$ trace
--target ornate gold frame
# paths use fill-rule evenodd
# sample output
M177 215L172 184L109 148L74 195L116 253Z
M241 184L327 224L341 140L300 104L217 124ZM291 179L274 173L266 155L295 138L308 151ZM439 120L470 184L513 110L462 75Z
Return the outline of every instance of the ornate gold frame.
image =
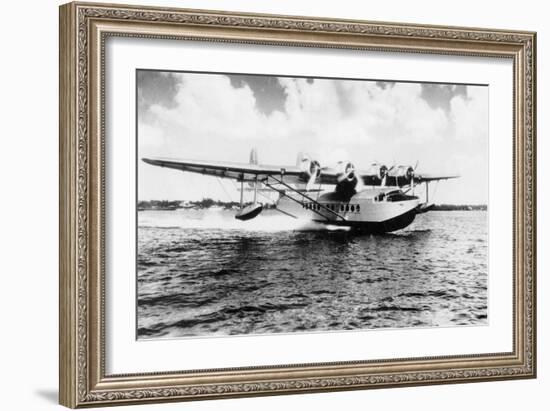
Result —
M253 14L84 3L70 3L60 7L60 403L69 407L93 406L275 394L481 381L518 378L533 378L536 374L536 319L535 314L536 232L535 58L536 34L528 32L417 25ZM288 45L499 57L512 59L514 66L514 304L514 352L470 356L400 359L300 365L191 372L149 373L138 375L105 375L103 299L104 285L104 222L103 81L104 41L109 36L127 36L148 38L199 39L206 41L241 42L265 45Z

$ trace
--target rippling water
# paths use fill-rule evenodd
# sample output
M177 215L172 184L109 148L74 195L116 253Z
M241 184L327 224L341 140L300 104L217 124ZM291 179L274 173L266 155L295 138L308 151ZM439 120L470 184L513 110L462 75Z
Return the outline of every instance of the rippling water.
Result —
M487 324L487 214L482 211L431 212L418 216L411 226L396 233L381 235L360 235L349 231L302 223L284 216L266 213L254 220L244 223L233 219L233 212L212 210L145 211L138 214L138 308L137 312L138 338L145 338L329 331L385 328L478 325Z

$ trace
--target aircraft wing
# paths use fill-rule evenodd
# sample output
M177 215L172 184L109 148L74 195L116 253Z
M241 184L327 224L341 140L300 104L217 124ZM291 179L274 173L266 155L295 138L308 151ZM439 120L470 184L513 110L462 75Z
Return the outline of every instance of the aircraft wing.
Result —
M270 176L279 177L283 174L285 183L293 184L306 183L309 176L304 175L304 170L296 166L286 166L264 165L216 161L187 160L183 159L163 158L142 158L144 162L156 166L170 168L178 170L223 178L233 179L240 181L261 181L265 180ZM339 174L338 170L328 167L323 167L320 171L320 175L316 180L316 184L337 184ZM457 175L441 175L420 173L416 173L414 177L416 182L418 183L450 179L460 177ZM381 179L376 175L358 172L366 185L381 185ZM410 182L401 177L391 177L396 180L390 183L388 180L388 185L405 185Z
M416 182L420 183L427 182L453 179L458 178L461 176L454 174L440 174L420 173L415 173L414 177Z
M415 172L414 179L416 184L427 182L435 181L452 179L461 177L459 175L451 174L416 173ZM367 172L359 172L364 184L372 186L378 186L382 184L382 181L378 174L374 174ZM404 186L410 184L410 179L403 175L396 176L387 176L386 185L391 186Z
M302 170L295 166L273 166L252 164L214 161L187 160L181 159L156 158L142 158L143 162L156 166L170 168L183 171L224 178L247 181L264 180L269 176L279 176L284 175L285 182L291 183L300 182L304 182L299 178L304 174Z

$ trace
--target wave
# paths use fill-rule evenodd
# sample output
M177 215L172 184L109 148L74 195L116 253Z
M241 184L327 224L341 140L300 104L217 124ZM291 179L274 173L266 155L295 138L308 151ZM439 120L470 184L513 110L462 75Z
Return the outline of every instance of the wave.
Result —
M176 212L150 213L139 214L139 229L156 228L213 229L222 230L233 230L256 231L272 232L283 231L349 231L349 227L344 227L332 225L327 225L300 218L295 219L290 217L269 212L263 214L252 220L246 221L237 220L229 211L221 210L211 209L192 212Z

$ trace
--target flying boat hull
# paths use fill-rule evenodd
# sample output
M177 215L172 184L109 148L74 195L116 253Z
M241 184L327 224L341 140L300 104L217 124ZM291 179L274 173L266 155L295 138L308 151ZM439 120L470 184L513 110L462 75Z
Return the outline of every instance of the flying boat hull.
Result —
M420 201L417 197L403 195L401 201L380 201L368 192L360 192L348 199L340 197L333 192L326 192L318 197L313 201L302 201L301 204L286 197L282 197L277 204L277 208L298 218L303 218L326 224L351 227L369 233L382 233L396 231L407 227L414 221Z

